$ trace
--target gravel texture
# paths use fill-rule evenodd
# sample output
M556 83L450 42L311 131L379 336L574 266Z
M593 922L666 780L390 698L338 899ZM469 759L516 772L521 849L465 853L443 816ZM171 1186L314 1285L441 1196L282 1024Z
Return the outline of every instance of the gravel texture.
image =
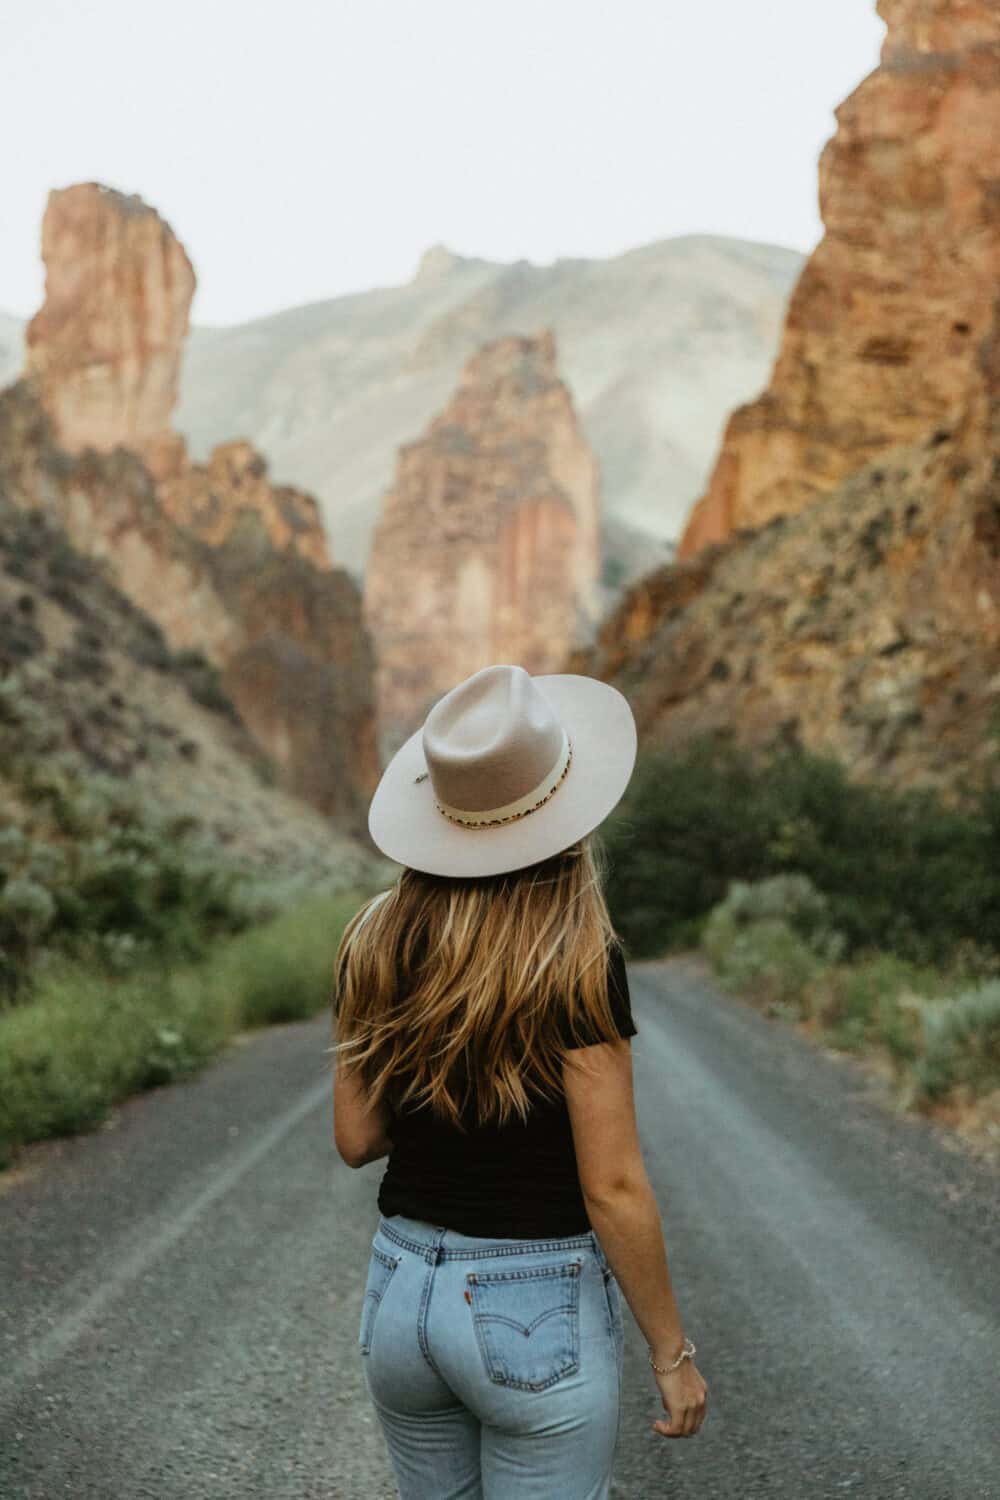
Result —
M628 1314L625 1402L613 1495L631 1500L817 1500L854 1494L873 1500L999 1500L1000 1481L1000 1177L926 1121L894 1116L870 1076L715 989L697 958L631 966L637 1108L646 1161L661 1207L675 1291L709 1389L709 1415L696 1439L668 1441L649 1430L660 1404L639 1331ZM397 1491L365 1388L355 1341L382 1162L352 1172L333 1149L328 1017L247 1036L197 1078L129 1100L93 1135L33 1146L0 1182L0 1495L5 1500L391 1500Z

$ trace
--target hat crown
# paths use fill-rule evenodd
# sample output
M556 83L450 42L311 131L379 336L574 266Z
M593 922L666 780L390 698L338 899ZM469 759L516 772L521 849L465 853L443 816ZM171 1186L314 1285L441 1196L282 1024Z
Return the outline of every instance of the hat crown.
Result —
M545 695L525 669L515 665L493 665L478 671L440 699L427 716L422 733L423 754L436 799L443 806L471 814L482 813L517 802L542 784L559 761L567 742L564 728Z

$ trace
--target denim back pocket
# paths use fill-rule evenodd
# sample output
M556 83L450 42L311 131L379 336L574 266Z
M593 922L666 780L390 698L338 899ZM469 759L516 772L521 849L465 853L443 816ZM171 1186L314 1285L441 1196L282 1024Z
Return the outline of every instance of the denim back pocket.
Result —
M528 1390L542 1390L578 1368L580 1349L579 1320L580 1260L507 1271L467 1273L466 1280L477 1339L487 1375L494 1384Z
M372 1245L361 1317L358 1344L361 1354L367 1354L371 1347L376 1315L386 1289L399 1262L399 1257L394 1257Z

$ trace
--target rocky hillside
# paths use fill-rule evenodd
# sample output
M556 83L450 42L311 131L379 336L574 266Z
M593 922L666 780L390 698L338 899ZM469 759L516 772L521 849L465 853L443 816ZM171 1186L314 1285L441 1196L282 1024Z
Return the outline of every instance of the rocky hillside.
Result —
M956 5L949 0L879 0L878 10L888 26L879 67L838 107L836 132L822 152L818 182L825 234L794 289L772 379L761 397L733 413L707 490L688 520L678 552L682 557L739 527L757 526L777 514L799 511L861 466L899 443L918 441L934 430L953 431L980 380L979 350L990 329L993 300L1000 281L1000 166L1000 8L991 0Z
M391 482L397 448L416 439L448 401L467 359L482 345L504 335L535 335L550 327L584 433L601 465L608 547L607 578L615 583L668 556L714 459L726 412L761 388L773 362L787 296L802 261L797 252L717 237L694 236L657 243L605 261L561 260L549 266L504 265L431 250L411 283L293 309L236 328L193 330L185 355L176 423L199 458L234 433L247 437L269 457L273 470L318 495L338 560L360 578L383 494Z
M29 831L37 820L39 799L47 799L57 812L72 787L85 788L96 776L126 783L168 820L175 817L221 855L266 878L294 874L297 879L351 886L371 879L375 864L356 842L331 828L328 817L277 787L278 768L261 752L208 660L197 650L172 650L158 624L114 584L105 565L75 549L59 526L41 510L12 505L0 481L0 820L7 848L19 829ZM63 813L63 836L70 841L75 831Z
M596 649L576 656L566 668L611 680L627 694L636 713L641 745L678 745L707 730L734 735L743 744L761 746L784 740L839 757L857 777L906 786L933 785L946 794L962 792L1000 753L1000 491L950 437L892 451L795 516L777 517L755 532L739 533L651 574L632 587L602 627Z
M986 5L953 6L949 0L884 0L879 9L890 23L882 75L868 80L839 114L842 142L824 156L824 204L839 226L850 202L850 231L821 246L792 302L773 390L732 422L713 486L692 523L683 558L637 583L602 627L596 650L576 657L574 667L612 680L630 694L645 745L675 743L711 727L753 744L782 736L842 758L854 774L909 785L932 784L956 794L996 762L1000 727L1000 233L995 190L966 154L986 119L1000 124L1000 13ZM879 188L868 178L876 164L887 174ZM783 482L784 513L769 515ZM895 270L885 254L890 242L899 252ZM860 462L871 447L881 452L875 462Z
M557 670L566 653L597 621L601 557L599 476L595 458L580 429L568 389L557 373L555 340L549 331L534 339L509 337L486 346L468 362L455 393L421 440L404 446L376 530L365 581L364 615L375 645L379 738L384 754L390 754L422 721L431 704L457 682L491 662L516 661L535 674Z
M104 560L119 587L158 622L172 650L198 649L219 669L221 683L256 742L274 762L284 786L348 828L363 831L365 807L377 775L371 646L362 623L360 592L344 570L333 565L316 503L308 494L270 482L265 461L247 443L223 444L204 465L190 462L183 439L169 425L194 278L186 255L157 213L139 200L88 183L50 194L44 228L47 298L28 331L28 379L8 391L0 406L0 481L10 502L40 511L63 528L75 549Z

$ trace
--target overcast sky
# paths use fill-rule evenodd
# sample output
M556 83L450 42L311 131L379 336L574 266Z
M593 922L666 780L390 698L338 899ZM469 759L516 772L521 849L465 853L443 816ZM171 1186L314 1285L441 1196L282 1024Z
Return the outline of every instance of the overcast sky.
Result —
M142 196L162 213L186 245L200 278L192 317L199 323L231 323L300 303L409 279L423 250L439 241L460 253L502 260L611 255L663 237L705 230L810 249L819 236L815 160L834 127L833 108L876 64L884 27L866 0L501 0L170 0L4 0L0 10L0 114L5 158L0 200L0 309L29 316L41 301L40 221L49 188L93 179Z

